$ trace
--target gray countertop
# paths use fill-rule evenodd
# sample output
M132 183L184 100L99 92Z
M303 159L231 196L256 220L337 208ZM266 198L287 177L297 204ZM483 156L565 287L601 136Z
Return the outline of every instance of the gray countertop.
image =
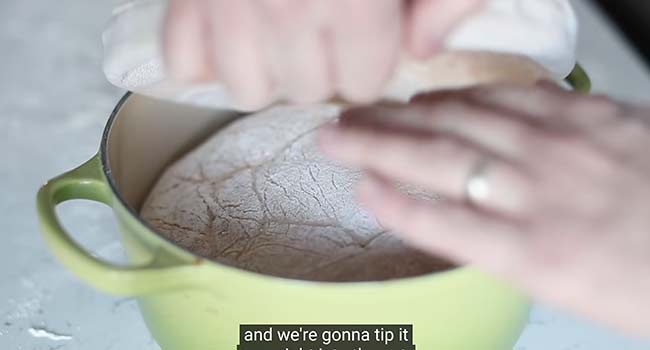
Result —
M80 164L93 155L97 148L104 123L122 92L107 83L102 74L100 33L109 16L111 2L75 0L39 1L2 0L0 4L0 177L0 211L3 227L0 248L0 348L34 350L48 349L153 350L157 348L139 315L135 301L103 295L82 284L52 259L39 236L34 207L34 197L38 188L45 180ZM593 77L596 90L633 102L650 102L650 75L633 52L600 14L585 1L575 1L583 24L579 58ZM540 305L533 310L529 324L516 348L520 350L563 349L617 350L650 347L650 343L635 341ZM59 210L66 227L75 233L80 242L100 256L121 260L121 251L115 235L116 228L109 209L92 203L74 202L63 205Z

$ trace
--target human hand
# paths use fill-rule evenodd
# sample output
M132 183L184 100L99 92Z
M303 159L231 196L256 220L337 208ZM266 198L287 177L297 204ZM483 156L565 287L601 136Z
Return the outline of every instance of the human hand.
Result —
M378 95L385 82L389 79L397 60L401 44L402 2L393 0L349 0L327 1L269 0L170 0L164 40L168 67L175 76L184 80L217 80L224 83L237 102L251 108L262 107L279 98L286 98L293 102L313 102L323 100L337 93L352 101L368 101Z
M359 199L382 223L416 246L460 263L474 265L514 283L539 299L574 311L641 336L650 334L650 246L650 156L650 110L623 105L601 96L585 96L565 91L549 82L533 87L497 86L428 93L415 98L409 105L402 108L376 106L352 109L343 114L338 125L325 128L320 134L320 146L325 153L349 166L364 169L367 175L359 187ZM446 200L434 203L420 202L395 189L394 182L415 185L442 195ZM468 196L467 181L481 161L486 161L480 189Z
M441 48L441 39L448 30L486 0L343 0L333 1L311 0L170 0L163 38L167 68L175 78L185 81L221 81L238 104L248 109L257 109L281 99L302 103L321 101L336 95L352 102L368 102L377 98L390 78L405 46L419 58L426 58Z

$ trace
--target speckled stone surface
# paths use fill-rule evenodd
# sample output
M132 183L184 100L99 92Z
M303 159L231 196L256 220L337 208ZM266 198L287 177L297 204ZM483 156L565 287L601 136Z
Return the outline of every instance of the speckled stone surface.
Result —
M34 207L34 196L40 184L49 178L78 165L93 155L97 148L103 126L112 108L123 92L106 83L102 74L100 32L109 16L111 1L92 1L74 0L38 1L2 0L0 4L0 162L0 221L2 225L0 251L0 349L31 350L65 349L70 350L158 350L147 331L133 300L115 298L101 294L82 284L53 260L46 250L38 232ZM650 100L650 76L634 55L584 1L577 1L577 5L583 25L580 53L581 60L594 77L596 89L626 100L641 102ZM650 344L625 338L539 305L533 310L529 324L516 348L520 350L564 349L615 350L649 348ZM99 205L81 202L63 205L59 211L65 224L81 242L102 257L119 261L122 252L115 237L116 229L109 210Z

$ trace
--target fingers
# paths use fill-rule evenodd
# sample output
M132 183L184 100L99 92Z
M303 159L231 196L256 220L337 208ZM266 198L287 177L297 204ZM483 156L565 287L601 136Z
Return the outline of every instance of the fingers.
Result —
M337 93L351 102L368 102L378 97L391 76L401 48L403 2L392 0L342 0L338 2L282 0L243 0L239 1L219 0L172 0L169 5L164 35L166 60L172 75L183 80L200 81L216 79L224 84L241 109L259 109L276 100L287 99L292 102L307 103L325 100Z
M555 83L551 82L541 81L535 86L521 86L506 84L479 87L468 92L468 97L485 104L504 110L542 120L551 117L558 117L569 102L575 98L572 93L568 92ZM422 98L426 100L426 95Z
M281 90L278 94L287 98L290 102L299 103L311 103L325 100L333 95L333 69L329 52L325 42L324 31L324 21L325 3L320 1L307 1L265 0L261 2L265 11L264 21L266 25L266 40L268 54L276 89Z
M610 122L619 112L620 106L605 96L591 95L586 95L566 90L554 82L546 81L540 81L534 86L523 86L508 84L497 84L469 89L464 92L465 97L481 104L490 106L510 114L515 114L526 117L539 125L559 130L565 127L565 131L574 126L595 125ZM432 98L436 99L437 93L426 93L417 96L412 100L425 103Z
M241 105L237 107L248 109L259 109L269 104L273 99L272 89L270 76L266 62L261 35L262 31L262 24L258 19L254 0L240 0L236 1L224 0L208 1L211 16L214 16L211 22L211 33L213 41L213 55L217 74L234 98Z
M464 95L458 92L454 95L443 92L441 96L434 94L428 95L428 99L416 98L414 104L419 105L427 111L427 119L429 127L438 131L442 131L471 140L496 153L514 159L520 159L528 155L530 148L538 143L541 136L533 120L514 114L507 110L495 108L491 105L482 103ZM468 90L467 94L471 94L473 90Z
M192 82L197 81L204 81L214 79L214 72L209 49L211 45L207 31L207 24L203 14L201 0L172 0L169 4L164 26L163 43L166 68L172 76L179 80Z
M435 254L444 256L464 264L476 264L495 272L504 274L518 266L520 252L524 251L527 236L522 233L522 229L516 224L504 219L455 202L429 203L418 201L396 190L387 182L371 175L362 180L359 192L360 202L376 216L383 226L390 229L415 246Z
M398 129L362 123L358 124L347 123L342 126L330 126L321 131L319 139L319 147L328 155L349 166L372 171L402 182L417 184L435 192L458 201L463 201L467 195L467 182L477 163L485 159L489 159L489 170L486 175L492 195L484 197L479 205L493 209L511 213L518 213L525 207L524 202L531 181L527 178L527 174L515 165L494 152L466 139L443 133L428 132L421 130Z
M286 58L284 61L284 68L285 93L289 101L299 103L311 103L326 100L333 94L333 79L330 65L324 44L320 34L316 29L310 31L306 31L292 42L289 48L286 49Z
M427 58L440 49L443 43L444 38L452 29L456 25L465 18L480 9L486 1L484 0L464 0L452 1L430 0L413 0L408 13L407 28L407 47L414 56L421 59Z
M401 31L402 1L388 0L341 0L336 3L336 10L332 14L332 22L330 27L331 41L335 71L336 87L338 91L344 98L353 102L368 102L378 97L389 78L396 64L401 46Z

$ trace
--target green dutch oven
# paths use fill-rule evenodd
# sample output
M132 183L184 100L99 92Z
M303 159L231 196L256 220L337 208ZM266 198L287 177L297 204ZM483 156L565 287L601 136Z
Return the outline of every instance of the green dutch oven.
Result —
M414 324L414 342L419 349L431 350L442 349L499 350L511 349L526 324L530 303L522 293L499 281L470 268L458 268L419 277L377 282L329 283L292 280L262 275L204 260L165 239L139 217L138 212L147 194L165 167L222 126L238 116L232 112L201 109L164 102L128 93L116 107L106 126L99 153L83 165L48 182L39 190L37 202L41 228L50 250L65 266L84 281L101 291L136 298L145 321L156 340L164 350L236 350L238 345L240 324ZM66 200L85 199L103 203L111 207L118 222L121 238L130 266L118 266L97 258L77 244L61 225L54 208ZM588 91L588 79L577 69L569 80L577 90Z

